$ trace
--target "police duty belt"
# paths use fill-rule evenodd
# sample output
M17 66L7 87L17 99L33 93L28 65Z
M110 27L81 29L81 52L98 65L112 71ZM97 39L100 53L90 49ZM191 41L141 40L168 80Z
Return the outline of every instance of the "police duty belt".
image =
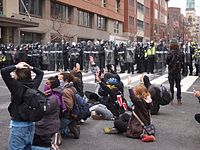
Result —
M169 52L167 51L156 51L156 54L163 54L163 53L167 54Z
M64 53L61 51L50 51L50 53Z

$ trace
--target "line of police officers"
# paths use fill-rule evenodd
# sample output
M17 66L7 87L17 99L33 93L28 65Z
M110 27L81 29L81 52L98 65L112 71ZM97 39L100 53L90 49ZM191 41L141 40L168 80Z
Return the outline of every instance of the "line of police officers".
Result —
M24 44L14 47L13 44L4 45L0 45L0 68L22 61L26 62L33 66L46 70L52 71L65 70L72 70L76 63L80 63L81 69L87 72L89 68L89 57L92 55L97 65L101 70L106 67L109 70L113 64L116 69L119 64L120 68L120 72L123 73L127 70L128 73L134 73L134 69L136 64L136 69L139 74L145 72L150 73L154 73L155 69L159 73L163 73L166 67L165 62L165 57L168 50L163 40L157 44L153 42L147 43L143 43L139 42L137 43L131 42L115 44L114 42L110 41L102 41L101 42L97 41L94 42L90 41L83 41L79 43L72 42L72 43L62 41L61 43L49 43L46 45L42 45L39 43L28 44ZM183 72L186 76L188 68L189 66L190 75L192 75L193 67L193 61L195 59L196 75L198 75L200 64L200 49L198 49L198 45L193 42L191 43L187 43L186 45L180 44L180 48L181 48L185 55L185 63Z

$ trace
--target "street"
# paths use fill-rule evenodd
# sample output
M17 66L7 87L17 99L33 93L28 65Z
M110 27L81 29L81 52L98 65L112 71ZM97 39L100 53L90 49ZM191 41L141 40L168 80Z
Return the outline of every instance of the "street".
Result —
M113 121L95 120L90 118L85 122L81 126L81 133L79 139L74 139L70 138L64 139L60 148L62 150L112 150L142 150L146 149L151 150L200 150L200 125L195 121L194 116L195 113L199 112L200 105L197 99L191 95L193 88L200 91L200 79L198 78L192 82L191 80L187 83L181 83L182 87L186 84L190 85L191 82L192 84L189 88L182 93L182 97L183 105L179 106L177 105L175 100L173 105L170 104L166 106L161 107L159 115L152 116L152 121L156 128L156 141L151 143L145 143L138 139L134 139L128 138L124 135L110 134L104 134L103 129L105 127L113 127ZM0 117L0 150L7 150L7 144L9 125L10 118L7 109L7 107L10 101L10 94L4 83L2 79L0 79ZM94 91L95 84L86 84L86 80L93 80L93 79L84 75L83 79L84 81L84 90ZM161 84L162 83L167 86L169 81L165 80L161 81L161 76L156 76L156 75L149 79L156 81L156 79L159 79ZM127 88L125 88L125 96L128 100ZM139 82L139 79L134 81L135 84ZM139 74L134 74L133 79L137 76ZM186 80L186 78L183 78L182 81ZM44 81L41 85L41 88L44 83ZM126 79L125 74L123 78ZM119 75L123 76L123 74Z

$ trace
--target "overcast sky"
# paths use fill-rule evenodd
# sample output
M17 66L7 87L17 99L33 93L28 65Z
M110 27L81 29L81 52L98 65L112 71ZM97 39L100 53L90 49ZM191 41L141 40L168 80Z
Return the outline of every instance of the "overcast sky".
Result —
M180 7L181 9L182 14L186 15L185 14L186 4L186 0L170 0L169 3L169 7ZM200 0L195 0L196 9L195 7L196 11L196 15L200 16Z

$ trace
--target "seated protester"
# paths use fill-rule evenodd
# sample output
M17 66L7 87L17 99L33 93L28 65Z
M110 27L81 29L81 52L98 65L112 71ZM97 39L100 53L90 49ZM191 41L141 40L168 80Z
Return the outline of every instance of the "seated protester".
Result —
M130 115L126 113L124 113L124 114L114 121L114 128L104 128L104 132L107 133L126 133L126 136L133 138L140 138L143 140L141 141L147 142L154 141L155 139L155 137L151 135L150 136L146 135L144 135L144 129L142 125L138 119L137 119L133 113L130 117ZM150 95L150 94L146 88L142 85L138 85L133 88L134 89L129 89L129 92L130 98L133 103L133 107L129 109L135 112L135 113L145 125L150 125L151 121L150 114L151 103L152 101Z
M75 87L76 88L78 93L83 97L84 96L83 87L82 72L81 72L79 63L76 63L76 65L70 73L74 76L74 80L73 83Z
M20 63L3 68L1 70L2 79L3 79L11 94L11 102L8 108L11 117L10 126L10 130L8 142L8 150L23 149L31 149L33 139L35 130L35 126L33 122L25 121L24 121L20 115L19 105L23 103L23 93L24 93L26 89L25 85L31 88L38 88L42 80L44 73L40 69L33 67L28 64L24 62L20 62ZM31 75L31 71L33 71L36 75L34 79L32 79ZM14 76L12 77L10 72L14 72Z
M101 97L102 95L100 102L108 108L112 113L114 117L120 117L118 116L122 113L124 113L124 108L119 106L119 104L117 102L117 95L122 95L122 94L118 87L119 83L119 81L115 78L109 78L106 82L103 77L104 76L99 76L98 72L96 75L96 79L97 81L100 85L99 92L98 92ZM122 100L125 101L125 99Z
M76 89L79 94L79 95L83 97L84 96L83 87L83 83L79 78L75 76L75 72L73 71L69 73L73 76L73 85Z
M80 69L80 64L78 63L76 63L76 65L71 72L73 72L73 74L74 76L79 78L81 81L82 83L82 73Z
M104 81L106 81L110 78L116 78L119 82L117 85L118 88L121 92L123 96L124 94L124 85L122 81L121 83L121 78L120 77L117 73L113 73L107 72L109 73L105 73L104 77Z
M80 127L81 126L77 125L77 117L72 114L72 110L74 105L75 99L75 95L77 92L76 88L73 85L73 76L69 73L62 73L59 75L59 79L63 81L60 82L64 82L62 87L63 91L63 97L62 97L64 101L65 105L67 109L62 115L60 119L61 119L60 131L62 136L68 136L70 132L71 133L73 134L74 138L78 139L80 134Z
M60 120L59 115L61 110L60 109L61 107L63 112L64 110L65 112L66 108L64 104L64 101L62 101L62 90L60 87L59 89L60 83L57 76L55 77L49 77L44 87L44 92L49 98L49 107L45 115L40 121L36 122L35 127L35 133L33 143L32 150L39 150L42 148L46 148L50 149L51 147L51 140L54 134L58 132L59 132L60 124Z
M156 90L155 86L151 84L148 76L144 75L144 76L142 75L141 79L141 83L146 87L151 95L152 102L151 113L153 115L158 114L160 107L159 102L160 96Z
M194 90L193 95L198 98L198 99L200 103L200 91L195 91ZM195 119L199 124L200 122L200 113L196 113L194 117L195 117Z

